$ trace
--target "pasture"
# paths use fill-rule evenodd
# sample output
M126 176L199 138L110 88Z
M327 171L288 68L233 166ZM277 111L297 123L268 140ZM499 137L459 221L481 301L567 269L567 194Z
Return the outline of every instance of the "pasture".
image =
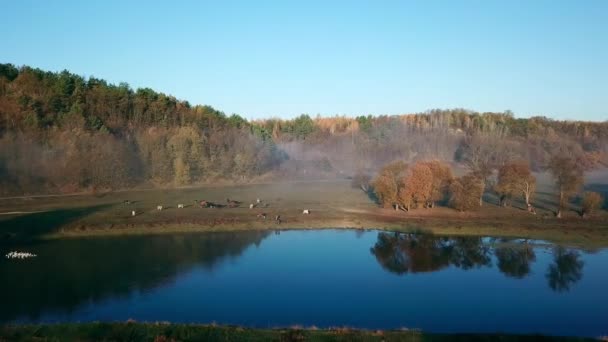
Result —
M608 245L608 214L602 210L590 219L581 219L578 213L577 198L573 199L571 208L562 219L554 219L556 196L549 175L539 173L537 194L533 202L537 209L537 216L525 212L523 202L516 199L509 208L498 207L495 196L486 193L484 206L475 211L460 213L444 206L428 209L414 209L407 213L379 207L371 196L358 189L351 188L349 180L285 182L231 186L210 186L190 188L123 191L80 195L27 197L0 199L0 234L3 242L19 241L40 238L92 235L165 233L191 231L214 231L255 229L374 228L402 231L426 231L444 234L471 235L487 235L543 239L580 245L599 246ZM608 184L605 170L587 175L586 189L605 193ZM199 203L203 200L224 206L220 208L200 208ZM238 207L229 208L227 199L241 202ZM309 210L310 215L303 215L303 210ZM274 220L279 214L282 222Z

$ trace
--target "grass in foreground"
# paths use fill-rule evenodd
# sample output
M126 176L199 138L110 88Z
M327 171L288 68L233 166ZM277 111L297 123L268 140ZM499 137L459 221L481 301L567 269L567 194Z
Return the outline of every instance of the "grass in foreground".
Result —
M413 330L375 331L359 330L342 328L325 330L296 328L284 329L253 329L230 326L200 325L187 324L128 323L75 323L48 325L8 325L0 327L0 341L152 341L156 342L175 341L351 341L555 341L592 341L593 339L531 335L477 334L428 334Z

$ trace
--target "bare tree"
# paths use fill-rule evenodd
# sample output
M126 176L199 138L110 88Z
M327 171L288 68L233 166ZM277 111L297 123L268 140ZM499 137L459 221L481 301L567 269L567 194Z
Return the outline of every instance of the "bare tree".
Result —
M359 188L363 191L367 193L369 190L370 185L371 177L370 175L361 170L358 170L353 177L351 182L351 186L354 188Z

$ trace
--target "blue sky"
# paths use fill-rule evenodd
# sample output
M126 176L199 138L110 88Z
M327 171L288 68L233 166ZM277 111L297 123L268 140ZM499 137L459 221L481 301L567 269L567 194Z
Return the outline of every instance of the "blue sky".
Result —
M328 115L393 114L417 112L435 108L464 108L482 111L512 110L518 116L544 115L555 118L603 121L608 119L608 1L489 1L184 1L164 2L142 1L20 1L2 3L0 61L58 71L66 69L81 75L99 77L115 83L126 81L133 87L150 87L196 104L208 104L228 113L238 113L249 119L269 116L290 117L303 113Z

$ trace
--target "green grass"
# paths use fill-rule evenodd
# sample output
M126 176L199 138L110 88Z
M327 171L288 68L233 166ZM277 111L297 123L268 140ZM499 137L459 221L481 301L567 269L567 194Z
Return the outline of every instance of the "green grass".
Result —
M535 335L475 334L428 334L411 330L383 331L372 331L341 328L324 330L295 328L285 329L251 329L232 326L228 326L146 323L98 323L42 325L7 325L0 327L0 340L13 341L154 341L158 342L171 341L324 341L554 341L592 341L592 339L541 336Z

